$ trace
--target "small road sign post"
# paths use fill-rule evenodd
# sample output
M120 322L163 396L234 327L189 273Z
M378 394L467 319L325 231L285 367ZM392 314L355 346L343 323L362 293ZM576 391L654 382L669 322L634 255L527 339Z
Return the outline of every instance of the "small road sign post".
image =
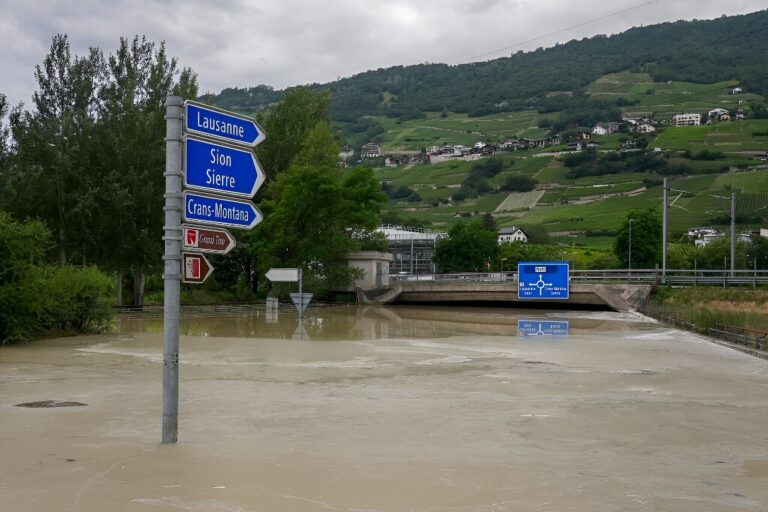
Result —
M297 282L299 279L299 268L272 268L264 275L268 280L274 282Z
M518 299L569 299L569 264L565 262L519 262L518 267Z
M225 229L206 228L194 225L184 224L182 227L182 242L184 251L200 252L218 254L226 254L232 250L236 245L236 241L232 235Z
M301 269L295 268L271 268L265 275L267 279L273 282L299 282L299 292L290 294L291 298L299 313L301 319L305 310L308 306L313 294L309 293L303 293L303 278Z
M204 254L192 253L183 253L183 266L182 283L200 284L204 283L211 274L213 270L213 267L207 259Z

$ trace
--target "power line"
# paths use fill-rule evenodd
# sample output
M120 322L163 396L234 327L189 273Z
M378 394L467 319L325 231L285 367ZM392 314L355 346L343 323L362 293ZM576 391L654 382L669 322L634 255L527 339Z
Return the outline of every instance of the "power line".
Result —
M459 63L462 64L473 62L481 58L517 47L542 39L556 35L596 22L646 6L656 3L660 0L651 0L622 10L591 19L581 23L539 36L481 54L480 54Z

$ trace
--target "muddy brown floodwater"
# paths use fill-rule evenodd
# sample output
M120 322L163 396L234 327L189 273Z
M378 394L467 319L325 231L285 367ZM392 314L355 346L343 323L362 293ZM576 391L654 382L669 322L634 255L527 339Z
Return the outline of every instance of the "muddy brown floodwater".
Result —
M213 512L332 511L768 511L768 362L634 316L602 312L546 312L511 308L349 307L311 308L302 326L290 308L268 316L263 308L241 314L203 313L182 319L179 444L161 445L162 318L150 315L121 316L112 334L49 340L0 348L0 512L209 511ZM559 336L522 336L555 331Z

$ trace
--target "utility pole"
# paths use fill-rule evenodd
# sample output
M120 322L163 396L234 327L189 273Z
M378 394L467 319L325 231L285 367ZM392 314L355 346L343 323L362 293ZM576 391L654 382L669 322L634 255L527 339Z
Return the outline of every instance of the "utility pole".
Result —
M629 219L629 228L628 251L628 269L631 274L632 266L632 223L635 219Z
M736 194L732 192L731 197L731 204L730 219L731 223L730 227L731 231L730 257L731 259L730 264L731 277L735 277L735 265L736 243L736 229L735 225L736 213Z
M663 181L663 218L662 265L662 282L666 283L667 257L667 248L668 226L668 178L664 176Z
M182 122L183 98L176 96L169 96L166 100L166 166L164 175L166 184L165 194L164 257L164 323L162 425L162 443L176 443L178 439L179 343L180 290L181 274L181 252L182 178Z

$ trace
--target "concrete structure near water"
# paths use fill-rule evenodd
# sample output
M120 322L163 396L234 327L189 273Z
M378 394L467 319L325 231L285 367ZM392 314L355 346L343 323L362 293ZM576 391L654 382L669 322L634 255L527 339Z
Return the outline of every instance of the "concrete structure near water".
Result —
M622 312L635 311L651 292L651 284L570 284L570 295L568 299L549 299L542 301L518 298L518 285L516 277L513 273L496 273L489 276L495 280L486 282L460 281L433 281L419 280L417 275L410 281L408 277L393 282L391 288L363 294L357 298L362 303L374 304L463 303L515 303L521 306L544 302L548 304L584 306L602 308Z
M362 272L362 276L354 281L353 289L370 290L389 286L389 281L390 265L393 260L393 255L389 253L384 253L377 251L358 251L360 252L351 253L347 256L348 266Z

